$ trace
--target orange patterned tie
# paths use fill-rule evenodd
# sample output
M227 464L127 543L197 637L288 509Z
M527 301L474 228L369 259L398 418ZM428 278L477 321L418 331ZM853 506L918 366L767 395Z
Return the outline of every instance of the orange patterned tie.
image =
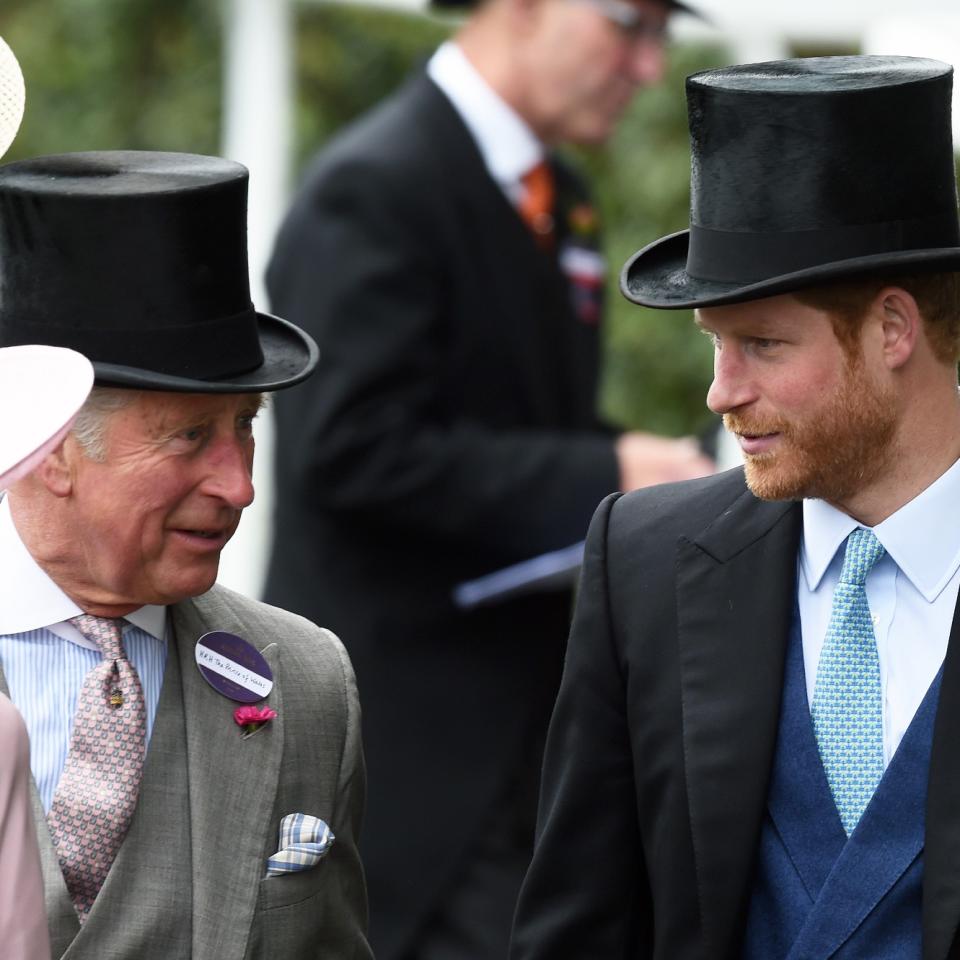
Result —
M518 204L518 211L533 234L539 246L544 249L551 249L554 241L554 220L553 213L555 198L555 184L552 170L546 161L541 161L520 179L525 190Z
M122 640L122 621L83 614L69 620L86 637L97 644L104 659L87 674L79 696L69 750L48 817L48 824L68 889L82 924L86 919L128 829L135 810L145 755L145 703L140 678L126 656Z

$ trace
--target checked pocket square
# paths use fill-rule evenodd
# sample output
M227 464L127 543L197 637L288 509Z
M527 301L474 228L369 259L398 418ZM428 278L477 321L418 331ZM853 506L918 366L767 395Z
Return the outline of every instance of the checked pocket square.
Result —
M327 854L334 841L335 837L330 828L322 819L301 813L295 813L283 817L280 827L278 851L267 860L267 876L271 877L298 872L312 868Z

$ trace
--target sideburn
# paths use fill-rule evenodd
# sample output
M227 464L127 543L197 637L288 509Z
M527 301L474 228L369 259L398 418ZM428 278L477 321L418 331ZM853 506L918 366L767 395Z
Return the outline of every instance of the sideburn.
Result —
M771 454L746 458L746 476L748 485L754 494L763 499L776 500L814 498L840 504L870 485L888 468L892 455L891 442L895 433L897 416L894 395L872 382L867 373L861 352L845 350L845 376L835 393L800 421L785 421L777 426L784 438L783 449Z

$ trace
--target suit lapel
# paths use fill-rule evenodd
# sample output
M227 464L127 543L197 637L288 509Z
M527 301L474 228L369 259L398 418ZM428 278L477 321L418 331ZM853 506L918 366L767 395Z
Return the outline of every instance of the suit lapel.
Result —
M491 175L476 140L448 98L426 74L420 72L413 80L409 89L412 99L411 107L420 122L426 121L434 130L434 136L442 143L445 156L444 167L450 178L450 196L470 196L480 205L486 218L497 217L499 233L524 254L538 254L538 248L531 233L498 184Z
M246 954L260 883L265 871L266 845L277 839L279 824L272 823L283 747L283 713L280 695L278 647L266 638L246 635L243 627L230 616L226 607L209 598L201 609L195 601L186 601L171 608L182 668L193 851L194 930L193 960L217 960L241 958ZM237 705L210 688L195 666L194 648L197 638L213 629L236 632L261 650L274 672L275 685L266 702L278 712L278 717L245 740L231 717Z
M483 317L483 326L469 332L470 339L482 331L482 346L501 367L504 387L535 422L581 422L583 409L592 409L596 386L593 374L583 377L584 358L597 352L596 330L582 323L574 306L574 291L556 256L567 238L566 210L557 209L557 251L543 251L499 184L490 173L474 137L444 93L424 74L417 74L408 86L406 107L411 123L416 123L439 146L431 164L432 175L443 185L430 196L444 197L443 221L472 224L469 231L462 232L460 253L483 278L486 301L503 305L496 315ZM579 204L582 200L569 173L553 163L557 175L558 203ZM509 270L502 269L502 263L512 264Z
M799 617L792 626L786 665L778 736L768 795L767 809L781 841L812 901L816 901L831 871L843 852L847 839L826 778L808 707Z
M924 809L930 760L931 734L940 686L938 674L904 736L854 832L842 847L787 958L832 957L849 944L850 953L862 953L861 927L906 873L913 868L924 847ZM814 846L823 840L810 838L820 827L813 808L807 812L799 831L807 836L807 846ZM892 898L887 922L897 924L905 934L910 926L902 921L912 914L898 907L896 896ZM816 786L822 800L830 802L827 780L821 775ZM839 819L834 809L832 826L839 829ZM803 711L807 710L804 692Z
M761 503L747 492L692 542L683 538L678 545L677 591L685 760L696 871L707 952L718 959L732 954L739 940L766 799L778 724L786 645L795 593L796 563L801 511L794 503Z
M49 833L39 793L31 776L31 804L39 846L52 957L59 957L64 954L80 931L79 920L66 886L58 856Z
M923 960L939 960L960 955L951 950L960 920L960 885L957 866L960 862L960 763L956 757L960 740L960 602L957 603L944 665L939 704L935 723L927 793L927 823L924 853L923 914Z
M30 782L30 803L39 847L45 902L51 946L51 956L58 959L68 948L80 929L78 917L67 890L57 854L48 831L46 818L35 781L31 773ZM0 691L9 697L9 691L3 671L0 665Z
M168 649L162 687L147 752L136 810L126 835L90 913L64 960L100 954L107 942L117 954L145 960L161 952L164 960L181 960L191 955L191 843L181 672L176 644L170 643ZM138 912L137 923L117 924L117 917L130 909Z

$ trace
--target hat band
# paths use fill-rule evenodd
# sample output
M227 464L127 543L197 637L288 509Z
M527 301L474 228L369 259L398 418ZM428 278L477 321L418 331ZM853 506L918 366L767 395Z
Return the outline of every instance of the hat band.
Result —
M86 355L93 362L129 367L155 373L197 380L210 380L251 371L265 362L259 340L257 315L252 306L238 314L206 321L159 328L113 330L52 326L28 320L22 323L6 321L0 331L2 346L38 343L71 348Z
M757 282L815 267L861 257L910 251L960 246L960 228L956 212L924 218L802 231L761 233L717 230L691 224L687 261L687 274L695 279L738 284Z

